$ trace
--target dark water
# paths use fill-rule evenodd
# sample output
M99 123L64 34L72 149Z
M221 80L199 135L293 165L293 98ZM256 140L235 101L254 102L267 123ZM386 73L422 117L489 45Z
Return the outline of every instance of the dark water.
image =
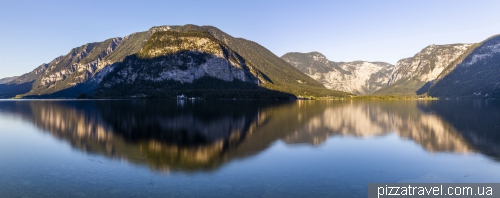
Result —
M500 182L500 101L299 101L283 103L243 101L35 101L0 101L0 197L366 197L368 182Z

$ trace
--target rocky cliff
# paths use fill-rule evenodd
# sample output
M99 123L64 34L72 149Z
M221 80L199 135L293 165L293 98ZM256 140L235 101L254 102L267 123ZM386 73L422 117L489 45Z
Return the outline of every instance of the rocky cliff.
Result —
M359 95L364 95L371 94L379 89L386 86L394 66L390 64L382 62L368 62L364 61L344 62L334 62L329 60L322 54L318 52L302 53L292 52L284 55L281 58L289 63L293 65L301 71L310 76L321 83L329 89L343 91Z
M253 68L245 63L244 59L226 46L221 44L207 33L203 32L191 32L185 33L170 31L161 31L153 34L136 57L126 59L122 64L113 71L114 77L107 79L102 86L108 88L121 83L132 84L137 81L148 81L159 82L167 80L172 80L184 83L193 83L194 80L207 76L226 81L238 80L255 84L258 84L258 80L251 71L256 72Z
M466 53L473 44L452 44L448 45L430 45L412 57L399 60L391 74L391 75L386 87L374 93L380 95L412 95L425 93L433 82L446 69L452 69L456 64L456 60Z
M89 89L85 86L80 86L90 82L99 83L100 79L94 77L100 77L102 80L102 75L96 75L101 71L106 72L110 71L102 69L123 60L125 57L138 52L145 41L150 36L150 32L142 32L132 34L123 38L118 37L99 42L89 43L73 49L67 54L56 58L47 64L43 64L32 71L19 77L0 88L0 93L4 92L3 97L11 98L17 95L30 97L37 96L75 97L82 92L93 92L93 89ZM5 92L8 88L14 89L16 91Z
M150 36L150 32L143 32L130 35L124 38L114 38L101 42L91 43L72 49L68 54L57 59L50 64L42 76L36 80L31 91L25 95L37 95L52 94L56 92L64 90L89 81L96 76L96 74L106 67L114 64L117 62L122 61L125 57L138 52L139 48L145 41ZM76 95L77 93L71 94Z

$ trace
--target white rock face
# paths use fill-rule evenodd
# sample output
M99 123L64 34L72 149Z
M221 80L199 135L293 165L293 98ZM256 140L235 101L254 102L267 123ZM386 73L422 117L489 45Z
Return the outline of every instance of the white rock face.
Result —
M452 44L450 45L431 45L425 48L414 56L410 58L401 59L396 65L389 81L389 85L393 83L397 82L403 79L409 79L418 80L422 82L429 82L435 80L443 71L450 63L454 61L466 52L467 49L474 44Z
M149 79L156 81L170 80L174 80L179 81L183 83L191 83L195 80L205 76L208 76L220 79L226 81L232 81L236 79L246 82L254 82L254 79L249 79L245 73L245 71L239 65L228 60L223 57L212 55L212 57L208 58L205 63L198 66L192 66L184 71L179 69L167 70L160 73L160 77Z
M381 62L368 62L364 61L346 62L335 62L329 61L323 54L316 52L309 53L289 53L282 56L283 59L299 69L314 79L320 82L329 89L342 91L362 95L370 94L386 85L390 77L390 73L394 66L390 64Z
M187 63L172 64L171 59L176 59L173 57L165 57L171 60L153 62L145 65L141 62L133 61L126 62L127 68L122 68L117 72L119 76L112 81L104 83L104 86L108 88L116 84L121 83L133 84L137 80L147 80L159 82L166 80L174 80L183 83L191 83L195 80L207 76L230 82L236 79L245 82L250 82L256 84L258 83L258 79L252 75L249 71L245 69L247 66L241 63L236 63L227 59L221 55L210 55L203 64L197 65L193 62ZM141 64L143 68L161 68L157 74L152 74L145 72L139 72L133 67ZM189 65L186 69L179 68L179 65Z
M41 85L48 86L64 80L74 73L80 74L76 76L72 76L76 82L83 82L89 79L95 75L99 71L112 63L101 60L104 58L98 58L86 64L82 64L80 61L88 56L92 49L89 49L89 44L83 46L83 48L81 52L77 54L70 54L69 57L63 57L73 60L77 62L72 64L68 67L61 69L57 67L61 60L59 60L46 70L44 76L41 80ZM104 57L112 53L123 39L121 38L114 38L108 45L100 55L100 57ZM73 85L77 83L73 83Z
M167 33L155 35L150 39L157 43L154 46L142 48L137 59L126 59L116 72L118 74L111 80L104 83L104 87L108 88L114 85L122 83L132 84L138 80L143 80L159 82L167 80L171 80L178 81L182 83L192 83L197 79L207 76L230 82L236 80L258 84L258 79L250 71L252 68L239 58L240 56L226 46L217 42L213 39L209 37L199 36L185 36L171 35ZM164 27L153 28L154 31L165 31L170 28Z
M350 72L346 74L341 72L337 70L329 72L323 75L325 80L323 81L325 86L330 89L339 90L362 95L370 94L379 89L389 80L388 72L392 69L392 65L384 63L376 63L361 61L355 61L357 62L338 63L339 67L346 71Z

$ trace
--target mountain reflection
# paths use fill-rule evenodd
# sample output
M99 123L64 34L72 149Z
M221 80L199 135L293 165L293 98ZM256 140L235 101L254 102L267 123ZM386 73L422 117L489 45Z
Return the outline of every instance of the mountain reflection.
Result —
M306 144L317 145L334 136L372 137L396 132L400 137L414 141L430 152L466 153L479 151L496 158L500 157L499 137L497 124L500 119L500 107L497 103L488 105L480 104L467 105L443 101L384 101L380 102L350 101L301 101L282 103L274 103L257 101L186 101L181 104L176 101L115 100L117 101L0 101L0 114L19 115L39 128L68 143L79 150L103 155L115 159L122 159L135 164L148 165L152 170L163 171L186 171L213 170L234 159L248 157L263 151L278 139L290 144Z
M500 101L478 100L472 101L436 101L418 106L425 112L439 115L444 120L452 124L456 130L465 140L483 153L494 158L495 160L500 161Z
M284 138L287 143L294 143L307 142L315 145L324 141L333 135L340 135L344 136L349 135L359 137L368 137L387 134L391 132L395 132L401 137L414 140L430 152L440 151L460 153L467 153L474 150L452 126L438 116L433 114L423 113L416 107L426 103L426 101L417 103L416 101L401 101L393 102L389 101L375 102L371 101L365 102L359 102L352 101L346 102L342 105L330 105L320 114L312 117L308 122L293 133Z

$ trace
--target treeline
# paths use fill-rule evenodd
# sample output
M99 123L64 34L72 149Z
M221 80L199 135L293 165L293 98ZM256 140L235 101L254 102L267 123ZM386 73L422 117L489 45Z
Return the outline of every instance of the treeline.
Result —
M436 100L440 99L436 97L426 96L421 95L419 96L415 95L411 96L407 95L389 95L385 96L379 95L369 95L367 96L354 96L351 98L349 99L356 100Z
M174 98L179 95L183 94L187 97L193 97L205 99L286 99L284 100L295 99L293 95L281 92L266 89L251 83L244 82L237 80L230 82L225 81L211 77L203 77L190 83L183 83L172 80L167 80L159 82L144 80L140 80L130 84L121 83L105 89L103 88L98 89L91 97L100 98L138 98L165 99Z

